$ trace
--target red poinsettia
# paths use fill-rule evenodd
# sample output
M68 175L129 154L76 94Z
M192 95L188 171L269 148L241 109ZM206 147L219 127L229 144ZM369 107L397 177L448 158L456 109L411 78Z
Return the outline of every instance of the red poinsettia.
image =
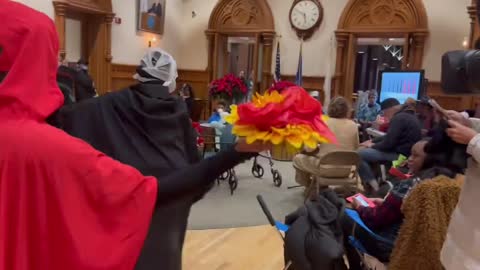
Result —
M209 94L211 97L227 99L229 100L233 98L240 98L247 94L248 90L246 85L243 80L237 77L232 74L227 74L223 78L216 80L212 81L210 85Z
M281 92L286 89L290 87L296 86L295 84L289 81L277 81L279 82L274 82L273 84L268 91L276 91Z
M196 131L198 135L197 138L197 146L202 146L204 143L204 139L201 135L203 131L201 127L200 123L196 122L192 122L192 126Z

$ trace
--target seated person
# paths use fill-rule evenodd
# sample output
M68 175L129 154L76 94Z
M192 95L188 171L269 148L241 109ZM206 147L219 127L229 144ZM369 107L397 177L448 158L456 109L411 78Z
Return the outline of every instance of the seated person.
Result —
M370 124L376 121L377 117L380 113L381 109L380 105L376 103L376 98L377 96L375 91L371 90L368 94L368 103L361 105L359 110L357 113L357 120L362 124Z
M376 204L376 208L364 207L359 205L357 201L353 201L352 206L359 214L363 222L372 230L379 235L394 242L404 218L401 209L404 200L415 186L427 179L431 179L439 175L444 175L450 178L455 178L457 174L462 174L465 167L465 162L466 158L465 154L461 155L452 155L450 151L443 151L442 147L443 143L435 138L429 141L423 140L415 144L411 150L412 153L408 160L408 165L414 176L407 180L399 181L387 195L384 199L370 199ZM371 235L362 228L357 226L354 232L355 237L360 241L371 255L384 262L388 261L393 248L391 245L379 242L371 237ZM358 254L350 245L346 243L346 251L351 269L361 269ZM350 235L352 232L353 221L347 217L342 219L341 223L345 233ZM454 145L452 141L450 146Z
M390 98L383 101L381 105L385 118L389 123L389 128L385 136L375 139L375 141L367 141L361 144L365 148L358 151L361 158L361 163L359 169L359 174L366 189L370 188L377 192L379 186L375 176L370 166L379 162L392 161L397 159L399 154L406 156L410 156L410 151L412 146L421 139L421 127L415 114L408 105L401 106L398 100Z
M300 184L306 186L310 185L310 175L314 174L320 159L327 151L334 151L340 148L346 150L355 151L359 145L359 141L358 128L356 123L348 118L350 111L350 106L347 100L342 97L336 97L331 102L328 108L328 114L329 118L326 120L326 124L335 135L338 142L338 146L322 145L312 151L305 151L295 156L293 162L297 172L296 175L296 181Z
M221 100L217 102L215 109L213 113L209 119L208 118L208 123L218 122L222 122L222 115L225 111L226 106L226 102Z
M418 118L422 127L422 135L425 136L431 136L432 134L433 129L439 124L441 116L440 118L438 114L439 113L436 113L433 107L429 104L427 100L422 99L418 103L417 101L416 110L417 118Z
M193 110L194 102L195 98L192 86L186 83L185 82L182 86L182 87L179 92L180 96L182 97L186 104L187 108L190 118L193 118Z

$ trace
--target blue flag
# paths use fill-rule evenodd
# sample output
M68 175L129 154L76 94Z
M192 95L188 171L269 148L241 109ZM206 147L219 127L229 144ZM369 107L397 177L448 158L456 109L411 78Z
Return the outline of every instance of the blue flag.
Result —
M300 47L299 59L297 72L296 75L295 85L302 86L303 82L303 58L302 56L303 40Z
M280 44L278 40L277 44L276 61L275 72L274 76L275 82L277 82L281 80L281 65L280 48Z

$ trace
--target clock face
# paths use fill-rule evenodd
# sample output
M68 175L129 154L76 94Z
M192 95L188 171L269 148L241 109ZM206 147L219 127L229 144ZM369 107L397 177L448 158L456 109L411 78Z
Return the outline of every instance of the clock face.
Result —
M318 5L314 2L310 0L305 0L297 3L293 8L290 17L291 22L294 27L300 30L308 30L316 25L320 18L320 10Z

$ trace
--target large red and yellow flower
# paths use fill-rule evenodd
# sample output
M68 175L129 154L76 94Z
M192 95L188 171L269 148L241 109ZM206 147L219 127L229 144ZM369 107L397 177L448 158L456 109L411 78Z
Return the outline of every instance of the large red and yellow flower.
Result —
M246 138L247 143L252 143L256 141L270 142L275 145L283 144L298 149L304 146L311 148L316 148L318 144L325 143L336 143L336 139L323 120L322 111L322 105L308 94L303 88L296 86L292 86L280 93L276 91L268 91L263 95L257 94L250 103L233 106L231 114L226 120L233 125L233 133L238 136Z

